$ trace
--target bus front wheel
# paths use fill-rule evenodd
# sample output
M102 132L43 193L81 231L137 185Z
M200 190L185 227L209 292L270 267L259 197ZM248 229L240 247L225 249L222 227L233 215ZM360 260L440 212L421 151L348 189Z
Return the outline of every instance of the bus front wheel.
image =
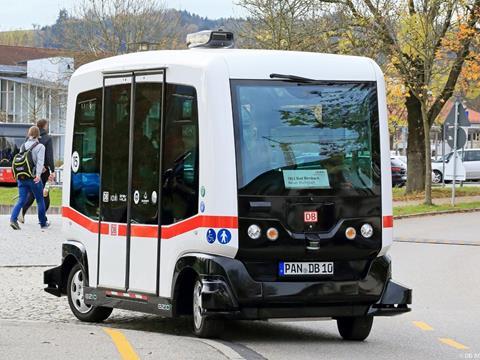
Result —
M67 295L70 308L74 315L80 320L84 322L99 322L103 321L109 317L113 310L112 308L87 305L84 300L84 292L85 276L84 271L80 264L77 263L70 271L67 283Z
M337 318L337 326L340 334L344 340L358 341L362 341L366 339L369 335L373 324L373 316L364 316L360 317L353 317Z
M204 309L202 305L202 284L201 280L197 278L193 290L193 331L195 335L199 337L204 338L218 337L222 331L224 327L224 319L215 319L209 318L204 316Z

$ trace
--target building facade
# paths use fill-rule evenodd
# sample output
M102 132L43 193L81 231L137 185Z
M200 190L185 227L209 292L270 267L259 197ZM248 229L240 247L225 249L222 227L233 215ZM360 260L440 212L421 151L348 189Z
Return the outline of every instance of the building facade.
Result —
M19 48L24 51L25 48L9 46L0 46L2 51L6 48L7 52L13 52L13 56L7 57L5 52L0 57L0 123L16 123L35 124L38 119L47 119L50 125L49 130L53 139L54 153L55 160L59 163L63 161L63 152L66 114L67 92L68 81L74 69L74 62L73 58L61 56L47 56L55 54L49 49L26 48L31 52L16 54ZM34 58L20 60L19 56L29 56Z

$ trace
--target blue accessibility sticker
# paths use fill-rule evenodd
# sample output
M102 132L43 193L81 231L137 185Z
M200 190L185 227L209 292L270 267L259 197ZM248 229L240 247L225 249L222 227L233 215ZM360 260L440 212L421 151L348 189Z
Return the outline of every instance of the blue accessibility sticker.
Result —
M221 229L218 233L218 241L222 244L227 244L230 242L231 238L231 234L229 230L225 229Z
M207 230L206 235L207 241L211 244L215 242L216 238L216 234L215 230L210 228L210 229Z

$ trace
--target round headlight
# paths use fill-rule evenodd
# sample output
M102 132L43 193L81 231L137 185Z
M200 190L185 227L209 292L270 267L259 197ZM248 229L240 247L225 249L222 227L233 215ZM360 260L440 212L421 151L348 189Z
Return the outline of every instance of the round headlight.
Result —
M373 234L373 228L370 224L366 223L367 224L363 224L361 228L361 233L364 238L370 238Z
M268 229L266 233L267 237L270 241L276 241L278 239L279 235L279 234L278 230L272 227Z
M251 224L253 225L250 225L247 231L248 235L250 238L255 240L260 238L261 234L261 230L259 226L255 224Z
M356 231L355 228L351 227L348 227L345 232L345 235L347 239L351 240L355 239L356 235Z

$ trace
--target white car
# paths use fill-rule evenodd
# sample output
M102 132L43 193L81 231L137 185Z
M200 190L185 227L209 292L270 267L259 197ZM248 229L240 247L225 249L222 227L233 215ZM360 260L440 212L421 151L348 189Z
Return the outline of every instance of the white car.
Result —
M480 180L480 149L466 149L458 151L459 155L463 162L466 172L466 180ZM442 157L438 160L432 162L432 183L441 183L443 178L443 170ZM453 151L445 155L445 164L449 163L452 159Z

